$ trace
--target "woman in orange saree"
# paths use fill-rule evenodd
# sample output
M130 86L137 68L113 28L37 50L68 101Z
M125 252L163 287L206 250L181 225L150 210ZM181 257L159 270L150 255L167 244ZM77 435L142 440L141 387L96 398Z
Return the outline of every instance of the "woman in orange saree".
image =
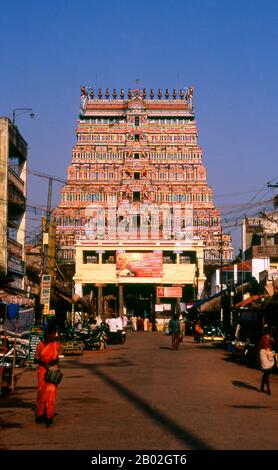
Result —
M35 361L38 365L37 374L38 372L38 387L36 407L36 422L41 424L45 419L47 426L53 423L57 393L57 385L51 383L45 382L44 378L47 369L54 366L58 368L60 349L60 345L56 340L56 329L53 327L46 330L45 335L45 340L38 343L35 355Z

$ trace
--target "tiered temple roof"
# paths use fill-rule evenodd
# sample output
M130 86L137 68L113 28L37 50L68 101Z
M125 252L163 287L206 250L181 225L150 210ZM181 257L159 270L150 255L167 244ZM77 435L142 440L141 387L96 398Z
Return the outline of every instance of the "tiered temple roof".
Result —
M77 140L72 152L72 160L68 170L67 184L61 189L61 201L55 211L61 258L67 261L75 258L75 239L85 237L85 228L88 221L87 206L93 203L101 203L106 211L112 200L117 208L123 202L133 203L136 208L141 203L148 203L160 206L167 204L173 207L182 204L192 208L194 237L203 240L205 247L205 264L222 257L224 261L231 260L233 253L230 236L221 233L219 209L214 205L212 190L207 183L206 170L203 164L202 151L198 143L198 136L193 103L193 87L170 91L138 89L104 91L82 86L81 90L80 113L77 125ZM102 237L108 239L111 233L104 231Z

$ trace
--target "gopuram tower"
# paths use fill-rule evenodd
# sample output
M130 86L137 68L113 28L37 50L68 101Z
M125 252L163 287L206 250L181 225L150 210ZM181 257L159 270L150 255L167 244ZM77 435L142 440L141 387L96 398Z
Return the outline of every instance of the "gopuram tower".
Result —
M78 251L75 280L80 290L88 285L88 290L94 291L99 303L103 301L103 291L95 288L105 286L107 295L121 297L121 308L125 303L123 291L118 295L113 285L117 287L131 283L119 275L117 256L120 252L141 253L141 264L147 266L148 262L142 253L161 253L161 274L156 276L148 275L147 271L133 276L144 279L144 285L188 288L182 291L182 296L197 297L201 295L204 284L204 266L212 262L216 264L231 261L233 254L230 235L224 234L221 228L219 211L213 202L213 192L207 181L206 171L202 158L202 151L198 143L198 136L193 103L193 87L170 91L138 89L104 91L81 86L80 114L77 124L77 140L72 152L72 159L68 171L67 182L61 191L61 201L55 210L60 264L73 264ZM156 230L139 231L139 227L143 220L149 220L157 211ZM95 205L103 208L102 223L92 224L97 212L89 208ZM100 273L107 267L98 264L114 265L114 271L99 281ZM182 271L176 278L166 273L169 264L177 264L175 272ZM90 274L93 269L98 269L98 274L82 278L81 272L90 268ZM196 291L190 294L189 286Z

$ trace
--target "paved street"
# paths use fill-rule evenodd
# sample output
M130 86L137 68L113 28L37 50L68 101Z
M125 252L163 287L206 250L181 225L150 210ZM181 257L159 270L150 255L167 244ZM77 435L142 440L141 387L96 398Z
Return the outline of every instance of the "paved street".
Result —
M22 371L18 369L19 378L15 393L0 399L0 424L1 430L0 449L38 449L42 450L55 449L75 450L80 449L122 449L157 449L161 450L174 449L278 449L277 429L278 421L278 375L271 375L272 396L257 392L261 375L260 371L227 361L226 351L198 345L188 336L178 351L170 350L171 338L159 332L128 332L127 342L123 345L111 346L104 351L86 352L82 357L67 357L61 360L64 376L63 381L59 387L55 423L50 429L34 423L34 405L36 394L36 372L31 370Z

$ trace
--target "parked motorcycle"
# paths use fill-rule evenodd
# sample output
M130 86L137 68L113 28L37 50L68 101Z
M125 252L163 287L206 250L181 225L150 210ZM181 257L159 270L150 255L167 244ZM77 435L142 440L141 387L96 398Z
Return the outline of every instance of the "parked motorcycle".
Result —
M224 343L225 339L225 334L221 327L222 326L211 324L207 325L204 325L202 329L203 329L203 333L201 334L200 335L197 341L199 342L206 343L210 343L219 344Z
M106 346L107 337L106 332L103 326L101 324L100 326L90 332L90 334L87 334L83 336L83 340L85 345L85 349L88 350L97 350L105 348Z
M227 350L231 353L231 358L233 362L238 360L243 362L249 367L258 367L258 344L252 342L247 338L245 341L236 339L228 344Z
M64 330L60 333L60 340L62 344L66 344L73 341L77 344L81 345L82 349L89 350L98 350L106 347L106 324L102 324L94 329L92 329L88 326L80 330L76 328L71 327Z
M23 367L26 365L28 357L28 346L19 344L16 344L15 348L11 347L5 354L5 361L10 364L12 365L14 360L14 350L15 352L15 367Z

